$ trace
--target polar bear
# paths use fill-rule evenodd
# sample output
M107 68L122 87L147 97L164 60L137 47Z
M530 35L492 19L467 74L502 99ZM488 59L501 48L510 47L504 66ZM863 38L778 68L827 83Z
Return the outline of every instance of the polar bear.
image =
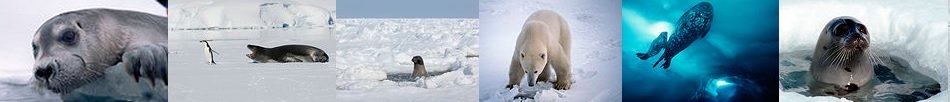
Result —
M556 75L556 81L554 81L554 89L561 90L565 90L570 89L571 85L570 46L570 31L568 25L562 17L554 11L544 10L540 10L533 13L525 22L518 38L515 50L511 62L509 75L510 79L506 88L510 89L519 84L526 73L527 74L529 86L533 86L538 82L549 81L552 68Z

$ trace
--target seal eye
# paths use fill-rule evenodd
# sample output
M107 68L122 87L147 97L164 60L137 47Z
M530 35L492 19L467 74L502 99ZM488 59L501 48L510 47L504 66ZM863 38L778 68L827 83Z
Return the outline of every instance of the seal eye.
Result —
M36 57L38 52L37 49L37 47L34 43L32 46L33 52L33 56Z
M866 27L862 25L860 25L862 26L857 29L862 33L867 34L868 34L866 30Z
M524 53L521 53L521 57L524 58Z
M543 59L546 57L544 56L546 55L542 54L539 56Z
M77 36L76 32L72 31L67 31L62 34L61 35L60 41L61 41L67 44L68 45L74 45L75 43L76 38Z

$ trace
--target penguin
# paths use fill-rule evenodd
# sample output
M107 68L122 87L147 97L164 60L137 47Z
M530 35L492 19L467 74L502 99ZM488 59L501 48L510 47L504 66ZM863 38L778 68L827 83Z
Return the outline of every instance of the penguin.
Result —
M208 63L212 64L216 64L216 62L214 60L214 54L219 54L219 53L212 49L208 41L212 41L210 40L201 40L198 42L204 43L205 45L204 50L206 57Z
M332 16L328 16L328 25L333 26L331 25L335 25L334 24Z

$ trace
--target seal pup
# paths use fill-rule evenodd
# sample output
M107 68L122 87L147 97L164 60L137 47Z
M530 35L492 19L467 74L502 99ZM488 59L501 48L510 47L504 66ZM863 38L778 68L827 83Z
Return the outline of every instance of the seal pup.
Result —
M272 48L267 48L255 45L247 45L247 47L252 53L245 55L256 62L254 63L265 63L276 62L280 63L293 62L319 62L324 63L329 61L329 56L322 50L318 48L312 46L304 45L285 45Z
M538 82L545 82L549 81L551 72L555 72L556 79L553 83L554 89L561 90L568 90L571 86L571 68L570 53L571 45L570 28L566 21L556 12L547 10L540 10L533 13L525 22L516 42L516 46L511 59L509 75L509 82L506 88L510 89L521 83L522 78L527 77L528 85L533 86Z
M48 20L40 26L34 35L32 42L33 54L35 60L33 81L36 88L47 89L55 93L68 93L93 81L101 79L105 71L110 67L125 68L127 73L136 83L142 77L150 82L152 86L156 86L156 81L161 81L167 85L167 18L141 12L96 8L98 9L88 9L66 12L53 17Z
M869 46L869 34L865 25L853 17L847 16L841 16L833 19L825 25L818 39L813 55L814 61L811 62L810 71L813 80L808 83L810 92L816 95L826 95L841 96L855 92L866 85L873 75L873 61L868 50Z
M713 17L713 9L710 3L706 2L702 2L695 5L681 16L677 23L675 32L670 35L670 39L667 39L667 33L663 32L651 43L651 47L647 53L639 53L635 54L642 60L645 60L657 54L661 50L666 49L662 55L652 67L656 67L661 61L665 61L662 66L665 70L669 68L671 59L677 54L686 48L695 41L706 36L711 26L710 27Z
M219 53L212 49L208 41L212 41L210 40L200 40L199 42L203 43L204 45L205 43L204 50L206 56L207 62L208 63L213 64L217 64L216 63L214 60L214 54L219 54Z
M427 74L422 57L420 56L414 56L412 59L412 61L414 65L414 69L412 75L413 78L416 79L425 78Z

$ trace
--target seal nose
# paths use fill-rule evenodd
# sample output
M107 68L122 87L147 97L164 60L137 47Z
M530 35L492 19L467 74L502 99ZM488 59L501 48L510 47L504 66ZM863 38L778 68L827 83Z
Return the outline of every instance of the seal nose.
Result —
M35 72L35 76L39 78L46 79L50 77L53 73L53 67L48 65L45 65L37 67L36 71Z

